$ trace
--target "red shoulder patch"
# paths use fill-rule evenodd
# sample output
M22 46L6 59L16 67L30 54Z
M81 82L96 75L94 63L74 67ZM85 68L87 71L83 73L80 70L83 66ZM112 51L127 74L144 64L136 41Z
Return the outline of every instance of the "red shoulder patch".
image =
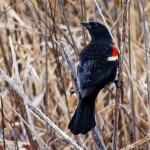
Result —
M116 45L112 45L112 56L118 56L118 51L116 47L114 46Z

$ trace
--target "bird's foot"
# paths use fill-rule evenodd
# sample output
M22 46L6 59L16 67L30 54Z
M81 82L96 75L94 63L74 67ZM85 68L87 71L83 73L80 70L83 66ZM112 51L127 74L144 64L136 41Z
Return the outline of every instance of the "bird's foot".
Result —
M72 86L70 89L70 93L71 95L75 93L76 93L74 88Z
M121 81L115 80L114 82L117 88L118 88L122 89L124 86L124 85L123 81Z

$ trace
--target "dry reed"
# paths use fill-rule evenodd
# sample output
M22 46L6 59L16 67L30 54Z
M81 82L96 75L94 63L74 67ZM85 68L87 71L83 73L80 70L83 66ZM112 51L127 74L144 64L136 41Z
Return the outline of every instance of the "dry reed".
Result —
M96 149L98 144L91 132L86 135L80 135L75 137L68 129L67 125L77 106L77 96L70 93L77 91L74 73L71 78L67 63L63 57L62 52L58 44L62 40L70 51L71 59L76 67L79 53L85 45L90 39L88 33L79 23L83 21L98 21L106 25L111 32L115 43L119 50L123 52L122 65L122 79L124 82L123 95L119 104L119 110L116 117L114 116L116 96L116 86L112 84L101 91L97 98L97 115L98 125L101 129L101 133L106 149L111 149L114 142L114 148L123 150L134 149L148 149L150 144L149 142L150 138L150 76L150 46L149 42L150 38L150 2L147 0L138 1L116 0L105 1L107 0L70 0L66 1L60 0L49 0L45 1L37 0L0 0L0 86L0 95L1 99L0 104L0 149L66 149ZM126 11L124 12L123 2L127 2ZM126 12L127 18L123 25L123 17ZM114 131L114 127L116 127L116 138L113 138ZM118 126L116 126L115 119L118 119ZM120 40L124 35L124 41ZM123 33L122 29L127 29Z

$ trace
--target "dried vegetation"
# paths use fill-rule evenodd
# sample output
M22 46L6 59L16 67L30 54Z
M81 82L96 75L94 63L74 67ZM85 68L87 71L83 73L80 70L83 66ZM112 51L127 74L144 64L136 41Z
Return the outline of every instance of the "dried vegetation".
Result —
M117 136L118 139L115 146L123 150L135 148L144 149L150 149L149 145L150 133L150 69L150 55L149 46L150 35L149 31L150 27L150 3L148 0L128 1L127 7L127 20L125 25L126 33L122 36L123 20L123 6L124 0L60 0L0 0L0 68L10 77L16 81L16 85L25 93L32 102L35 107L43 112L65 133L72 139L74 139L78 144L87 149L95 149L96 142L91 134L75 136L71 134L67 127L69 121L75 110L77 103L77 97L71 91L74 86L65 60L58 45L62 40L69 49L75 67L78 60L78 56L83 47L90 39L88 33L79 23L83 21L97 21L104 23L104 18L108 25L120 50L122 43L122 37L125 36L125 42L123 51L122 51L124 62L122 66L124 86L123 91L123 96L119 101L119 112ZM34 113L34 108L30 109L23 99L13 87L10 83L5 81L0 71L0 94L1 98L0 105L0 149L55 149L59 150L63 149L68 150L76 147L75 146L56 132L49 123L44 120L38 113ZM101 129L102 136L107 149L112 149L114 127L116 90L113 83L100 92L97 98L97 109L98 123ZM96 1L99 6L97 8ZM76 149L80 149L78 146ZM17 64L15 62L16 58Z

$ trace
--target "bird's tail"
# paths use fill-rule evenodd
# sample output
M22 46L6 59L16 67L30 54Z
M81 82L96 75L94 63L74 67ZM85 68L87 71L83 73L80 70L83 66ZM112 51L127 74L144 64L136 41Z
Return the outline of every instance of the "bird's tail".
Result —
M74 134L78 134L80 133L85 134L93 128L95 127L95 97L88 97L88 100L87 98L81 99L81 98L80 96L79 103L76 110L74 115L71 120L68 127L71 131Z

